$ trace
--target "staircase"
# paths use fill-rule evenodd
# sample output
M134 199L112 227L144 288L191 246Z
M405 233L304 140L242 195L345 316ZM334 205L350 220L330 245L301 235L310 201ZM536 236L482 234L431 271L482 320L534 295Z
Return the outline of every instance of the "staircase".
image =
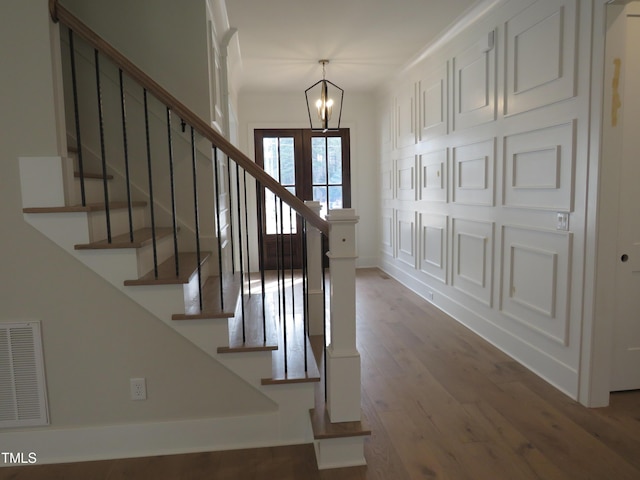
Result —
M267 425L271 444L315 443L319 468L328 468L364 464L363 438L370 433L359 414L359 357L355 348L355 317L352 336L349 321L332 326L331 350L326 350L325 328L322 322L325 294L318 242L303 240L310 260L301 271L285 271L284 265L276 272L250 272L248 218L255 209L258 223L263 215L260 193L266 187L280 197L280 222L284 204L288 215L300 216L305 233L338 235L340 244L329 253L339 272L347 265L345 293L351 291L348 282L353 273L353 236L354 216L351 211L333 212L335 227L318 217L312 207L298 200L233 146L149 78L56 2L52 2L54 17L69 26L72 69L76 50L72 34L82 37L95 49L96 72L100 52L119 68L121 93L123 71L144 87L144 117L148 118L147 91L166 107L172 192L155 197L151 151L148 119L146 137L148 189L144 190L130 178L129 163L145 163L136 157L124 123L124 169L106 156L101 107L103 100L98 76L98 92L100 143L82 142L75 70L71 72L74 98L66 100L75 111L75 134L68 135L71 146L66 157L20 159L24 219L82 263L273 401L277 412ZM174 189L181 186L173 175L174 152L188 147L192 162L194 221L186 220L185 207L175 202ZM196 166L203 162L202 141L211 142L211 155L205 149L204 160L211 163L216 178L204 194ZM201 229L199 203L203 195L215 197L215 221ZM328 299L332 318L338 318L345 299ZM256 206L247 201L248 179L255 179ZM226 216L231 234L225 249L221 217ZM326 372L337 371L335 383L326 376ZM343 376L357 366L355 378ZM125 96L122 92L122 115L125 119ZM347 301L346 316L354 315ZM181 119L183 137L175 119ZM356 302L352 291L350 303ZM226 163L217 160L224 155Z

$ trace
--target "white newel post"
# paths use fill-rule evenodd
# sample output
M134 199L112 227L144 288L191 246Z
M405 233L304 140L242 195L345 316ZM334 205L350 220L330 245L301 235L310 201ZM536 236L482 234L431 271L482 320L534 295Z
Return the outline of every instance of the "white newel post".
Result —
M307 263L308 285L309 327L309 335L323 335L324 323L324 304L323 300L324 290L322 284L323 280L322 261L322 233L315 227L307 222ZM305 201L305 204L319 216L321 209L321 202L314 201Z
M327 408L331 422L361 421L361 369L360 355L356 347L355 276L356 251L355 228L358 218L353 209L342 209L340 210L330 210L326 218L330 226L328 253L331 279L330 296L330 311L331 341L326 350L327 360Z

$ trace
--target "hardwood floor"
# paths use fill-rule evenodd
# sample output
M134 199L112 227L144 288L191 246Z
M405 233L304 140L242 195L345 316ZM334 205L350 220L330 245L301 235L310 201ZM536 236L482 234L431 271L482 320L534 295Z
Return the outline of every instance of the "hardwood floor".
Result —
M366 442L367 467L317 472L312 445L308 445L227 452L219 452L61 465L8 468L0 468L0 480L83 479L295 479L344 480L367 479L384 480L405 479L496 480L640 480L640 392L613 394L610 408L587 409L568 398L428 303L376 269L358 270L357 285L357 304L359 347L362 359L363 411L373 432Z

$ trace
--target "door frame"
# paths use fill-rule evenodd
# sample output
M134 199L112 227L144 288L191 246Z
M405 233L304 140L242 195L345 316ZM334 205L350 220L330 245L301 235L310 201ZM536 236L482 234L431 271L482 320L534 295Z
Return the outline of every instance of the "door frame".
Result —
M284 137L293 137L295 157L301 159L301 165L296 165L295 176L296 196L304 201L313 200L313 174L310 161L306 161L306 156L311 154L311 138L316 137L340 137L342 141L342 183L342 208L351 208L351 172L350 127L341 128L338 132L315 132L308 128L282 127L282 128L270 126L261 128L252 128L252 143L254 150L254 161L259 165L264 168L263 144L258 139L269 137L268 133L273 132L273 136ZM285 242L290 247L285 247L297 260L294 264L294 268L301 268L301 262L299 258L302 252L302 222L299 216L295 212L296 236ZM262 219L263 232L257 231L258 235L263 235L263 249L258 244L258 253L260 269L264 267L264 260L268 247L266 228L265 212L263 208ZM328 258L324 255L328 250L327 238L322 237L322 247L324 266L328 266ZM256 192L256 199L260 197L263 207L265 206L265 186ZM284 261L284 268L291 268L291 261ZM277 268L273 265L268 264L267 269ZM330 186L327 169L327 187ZM284 210L285 215L289 208L287 205ZM327 191L327 208L329 200ZM273 244L273 238L269 241ZM268 237L280 235L276 234Z
M612 238L610 232L618 230L618 189L621 167L620 159L610 150L616 147L616 141L607 130L611 120L612 90L612 70L613 58L619 54L613 46L625 32L620 30L620 22L612 22L612 18L618 17L629 1L594 0L592 30L590 110L589 178L587 188L587 206L585 230L585 280L583 290L583 318L579 378L579 402L588 407L603 407L609 405L613 339L613 324L611 320L615 314L615 306L612 301L615 297L615 273L617 265L617 234Z

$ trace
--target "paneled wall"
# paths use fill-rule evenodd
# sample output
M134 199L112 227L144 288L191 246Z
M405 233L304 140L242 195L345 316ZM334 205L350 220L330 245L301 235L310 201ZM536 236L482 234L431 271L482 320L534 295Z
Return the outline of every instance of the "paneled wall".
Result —
M588 55L591 38L591 3L574 0L515 0L501 4L409 69L381 96L379 125L381 142L380 171L380 266L574 398L578 397L582 317L589 134L589 85L591 61Z

